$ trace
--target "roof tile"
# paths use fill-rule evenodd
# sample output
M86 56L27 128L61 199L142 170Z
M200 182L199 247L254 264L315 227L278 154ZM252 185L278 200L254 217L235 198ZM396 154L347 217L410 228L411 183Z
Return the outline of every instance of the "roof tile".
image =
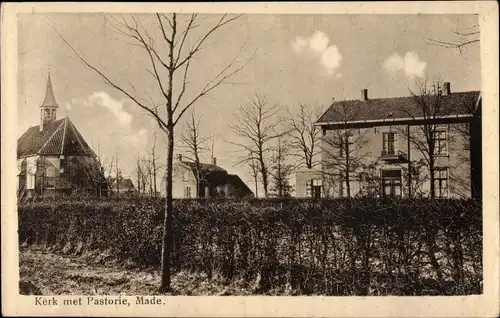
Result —
M18 140L17 149L17 154L18 158L39 154L50 155L84 155L95 156L95 154L78 131L69 118L63 118L49 123L41 132L39 126L30 127Z
M365 101L359 100L338 101L334 102L324 114L318 119L317 123L352 121L367 120L379 120L391 118L410 118L423 116L422 109L417 105L412 97L396 97L390 98L369 99ZM480 91L472 91L468 92L461 92L453 93L441 97L439 116L470 114L480 95ZM344 113L343 107L346 111Z

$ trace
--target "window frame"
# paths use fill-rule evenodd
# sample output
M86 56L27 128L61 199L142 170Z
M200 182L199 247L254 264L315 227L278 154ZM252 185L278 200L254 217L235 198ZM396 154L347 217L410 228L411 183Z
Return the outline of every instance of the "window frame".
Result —
M341 140L339 150L339 154L340 158L347 158L347 155L349 154L344 153L345 145L348 144L349 144L349 152L353 149L354 149L355 140L354 139L354 134L350 131L346 132L344 132L340 137Z
M383 141L382 149L385 155L396 155L397 153L397 133L395 132L390 131L388 132L383 132L382 137L382 143ZM390 145L389 141L393 142L392 143L392 152L389 153L389 145ZM389 136L392 136L392 140L390 140Z
M192 198L191 193L191 186L186 186L185 189L185 198Z
M381 194L383 198L391 197L402 198L403 196L403 184L402 179L403 175L401 169L381 169L380 172L380 178ZM383 171L399 171L399 177L391 176L383 176ZM386 186L387 184L390 188L390 194L386 194ZM400 195L396 194L396 188L399 187L399 194Z
M449 168L447 167L435 167L433 171L434 175L433 181L434 185L435 197L439 199L444 199L449 197ZM444 188L445 189L444 194L442 190L443 186L442 185L443 181L444 181L446 185ZM441 177L443 172L445 172L445 177Z
M448 130L445 128L438 128L433 131L433 135L434 151L437 156L447 156L449 155L448 144ZM444 138L440 138L442 137L438 136L442 134L444 134ZM440 151L443 147L444 145L444 151Z
M317 199L321 198L322 194L322 180L320 179L312 179L311 182L311 197Z

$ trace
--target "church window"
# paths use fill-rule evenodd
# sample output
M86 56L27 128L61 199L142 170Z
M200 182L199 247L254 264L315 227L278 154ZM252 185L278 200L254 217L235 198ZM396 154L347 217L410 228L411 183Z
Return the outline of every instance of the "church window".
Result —
M48 166L46 169L45 184L45 188L46 188L50 189L55 188L56 174L56 170L54 166Z

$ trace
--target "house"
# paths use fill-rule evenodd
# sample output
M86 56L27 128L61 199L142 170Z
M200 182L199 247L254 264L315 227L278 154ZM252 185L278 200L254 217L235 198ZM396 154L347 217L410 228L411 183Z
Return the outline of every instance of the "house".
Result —
M200 163L200 169L199 174L200 184L197 188L197 165L191 161L183 160L182 155L179 154L173 165L173 198L200 198L229 197L236 198L253 197L253 193L238 175L230 174L216 164L216 158L212 158L212 164ZM165 195L165 190L166 174L162 181L161 189L163 197Z
M482 190L481 143L481 95L479 91L451 92L450 83L445 82L437 93L417 96L369 99L367 89L361 90L360 100L335 101L317 121L316 125L321 127L323 135L321 142L321 170L298 171L296 175L297 183L297 197L343 197L366 196L428 197L433 193L435 198L480 198Z
M57 113L58 105L54 95L50 72L48 76L45 98L40 106L40 124L29 128L21 136L17 142L18 184L18 195L52 195L58 192L69 193L76 189L93 192L98 195L106 195L106 184L103 172L95 153L89 146L72 122L67 116L61 119L57 119Z
M131 179L129 178L122 178L120 177L118 183L116 180L110 184L110 195L115 196L127 196L133 194L135 194L137 191Z

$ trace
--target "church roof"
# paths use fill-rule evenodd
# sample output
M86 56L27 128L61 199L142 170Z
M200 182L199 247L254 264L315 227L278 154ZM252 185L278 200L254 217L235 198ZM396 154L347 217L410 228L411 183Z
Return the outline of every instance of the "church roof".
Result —
M40 107L53 107L58 108L58 104L57 103L54 95L53 88L50 75L50 73L49 71L47 82L46 92L44 100Z
M18 139L17 146L17 157L20 158L33 155L65 155L96 156L69 118L65 118L53 121L47 125L40 132L40 126L31 127Z

